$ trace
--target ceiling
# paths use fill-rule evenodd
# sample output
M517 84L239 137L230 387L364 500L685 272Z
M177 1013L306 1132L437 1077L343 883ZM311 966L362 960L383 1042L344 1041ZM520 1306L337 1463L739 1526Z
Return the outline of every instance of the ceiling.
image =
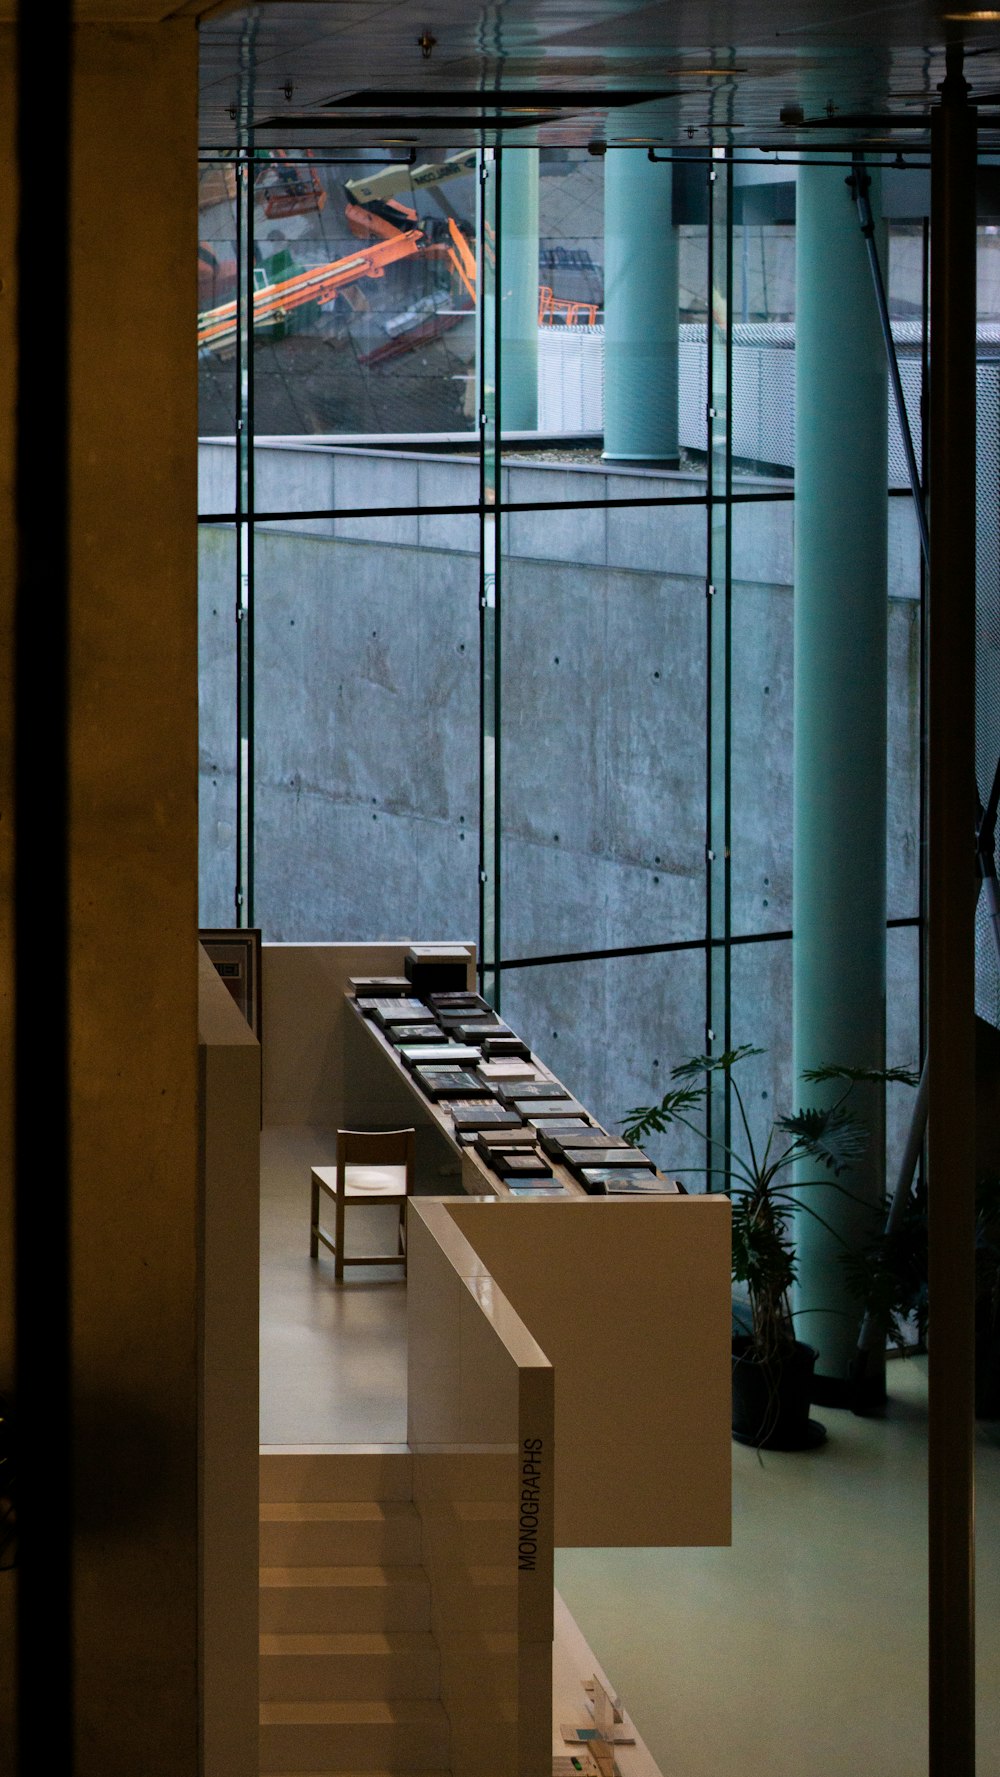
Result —
M419 145L645 143L664 146L755 145L814 148L859 139L903 149L927 142L921 131L898 126L920 122L937 99L947 41L963 42L972 94L997 121L980 139L1000 146L1000 10L975 16L957 0L882 0L655 0L274 0L251 7L210 6L201 23L202 69L201 140L206 147L235 147L241 120L253 124L260 146L291 143L337 153L344 147L383 143Z

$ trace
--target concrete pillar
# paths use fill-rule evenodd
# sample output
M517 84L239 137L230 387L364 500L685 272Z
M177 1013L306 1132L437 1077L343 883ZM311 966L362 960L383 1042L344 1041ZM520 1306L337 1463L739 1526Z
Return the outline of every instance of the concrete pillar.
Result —
M75 1440L73 1486L65 1475L63 1509L74 1521L74 1719L77 1777L186 1777L199 1768L199 1553L198 1549L199 1235L197 1027L197 907L196 364L192 344L197 236L197 32L192 16L161 25L77 24L74 39L71 180L70 384L69 1092ZM0 272L0 494L7 505L15 432L9 385L12 267L5 204ZM38 1054L38 1191L45 1192L45 1054ZM31 845L31 817L45 819L45 760L39 759L38 808L26 810L16 838ZM4 537L2 635L9 637L8 525ZM11 142L1 129L3 189L14 190ZM10 819L4 806L3 876L9 878ZM29 1729L45 1745L44 1707ZM45 364L38 364L37 400L46 400ZM44 264L19 268L24 277L45 278ZM46 523L45 488L40 487L37 523ZM7 1344L7 1293L0 1328Z
M502 153L500 219L500 378L501 388L500 421L503 432L537 430L538 421L539 166L537 149L504 149Z
M831 1102L837 1089L801 1083L802 1069L829 1064L881 1068L884 1064L886 875L887 381L883 346L862 236L841 168L805 167L797 181L794 707L793 1010L793 1104ZM869 1131L868 1155L844 1182L865 1204L859 1207L826 1185L806 1196L833 1229L831 1234L803 1211L796 1218L799 1270L797 1333L819 1349L817 1376L845 1386L861 1314L846 1285L840 1254L874 1230L884 1187L884 1089L866 1086L852 1093L852 1103ZM878 174L871 191L873 213L879 215ZM884 261L884 231L878 226L878 246Z
M678 455L678 267L677 238L672 219L672 169L669 163L649 161L646 149L609 149L604 160L605 198L605 293L604 456L616 460L676 462Z

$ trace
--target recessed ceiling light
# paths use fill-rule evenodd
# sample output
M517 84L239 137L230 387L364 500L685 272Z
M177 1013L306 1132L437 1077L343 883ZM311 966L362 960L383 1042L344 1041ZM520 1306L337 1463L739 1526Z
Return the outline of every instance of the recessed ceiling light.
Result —
M958 22L993 22L1000 21L1000 10L971 10L958 12L947 12L942 15L946 20Z

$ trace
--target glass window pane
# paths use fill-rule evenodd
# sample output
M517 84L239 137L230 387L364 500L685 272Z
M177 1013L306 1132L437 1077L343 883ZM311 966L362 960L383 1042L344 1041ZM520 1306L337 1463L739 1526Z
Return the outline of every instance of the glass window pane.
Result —
M657 955L502 971L501 980L503 1016L609 1131L617 1134L627 1113L636 1106L658 1102L669 1085L670 1068L704 1047L705 967L702 949ZM650 1138L645 1150L669 1174L692 1168L679 1174L689 1190L704 1188L705 1141L679 1128L668 1136Z
M276 151L255 166L255 434L333 436L355 440L402 435L427 443L431 435L475 436L475 150L418 149L414 165L377 150L338 161L319 155L293 157ZM260 488L257 509L276 510L280 505ZM349 503L394 503L390 498Z
M413 520L414 534L399 538L393 521L368 520L351 534L317 536L292 523L258 526L255 544L255 921L271 940L375 940L395 938L475 937L478 918L478 524L474 518Z
M704 510L695 508L594 513L581 548L577 513L508 514L503 569L501 740L501 822L503 834L503 955L510 958L704 936L705 682Z
M793 503L787 500L735 505L732 510L731 745L731 921L734 935L791 929L792 923L793 608L792 591ZM733 1041L757 1041L740 1035L734 1016Z
M237 168L230 159L204 160L199 166L198 327L199 512L233 512L235 503L236 469L234 453L237 403L235 335L231 320L227 321L228 306L235 301L237 286L237 223L236 208Z
M204 927L226 927L235 924L237 789L237 641L235 615L237 588L237 550L234 526L199 526L199 923Z

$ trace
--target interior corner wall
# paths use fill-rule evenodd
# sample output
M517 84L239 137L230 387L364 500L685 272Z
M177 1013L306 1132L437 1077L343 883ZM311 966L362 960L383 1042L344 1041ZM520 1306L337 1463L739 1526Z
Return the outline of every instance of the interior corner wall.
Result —
M14 513L15 318L14 233L17 215L14 129L14 39L12 26L0 24L0 188L6 196L0 207L0 1055L12 1055L13 933L12 929L13 867L11 806L13 785L13 594L15 578L15 536ZM13 1367L13 1073L9 1063L0 1070L0 1393L10 1389ZM0 1770L12 1769L14 1606L14 1574L0 1573Z
M74 1383L76 1406L75 1719L78 1777L190 1777L199 1767L197 1480L198 1366L197 831L196 453L197 32L189 18L155 26L81 25L74 33L70 189L71 219L70 658L71 1126ZM37 397L44 400L46 367L38 365Z

